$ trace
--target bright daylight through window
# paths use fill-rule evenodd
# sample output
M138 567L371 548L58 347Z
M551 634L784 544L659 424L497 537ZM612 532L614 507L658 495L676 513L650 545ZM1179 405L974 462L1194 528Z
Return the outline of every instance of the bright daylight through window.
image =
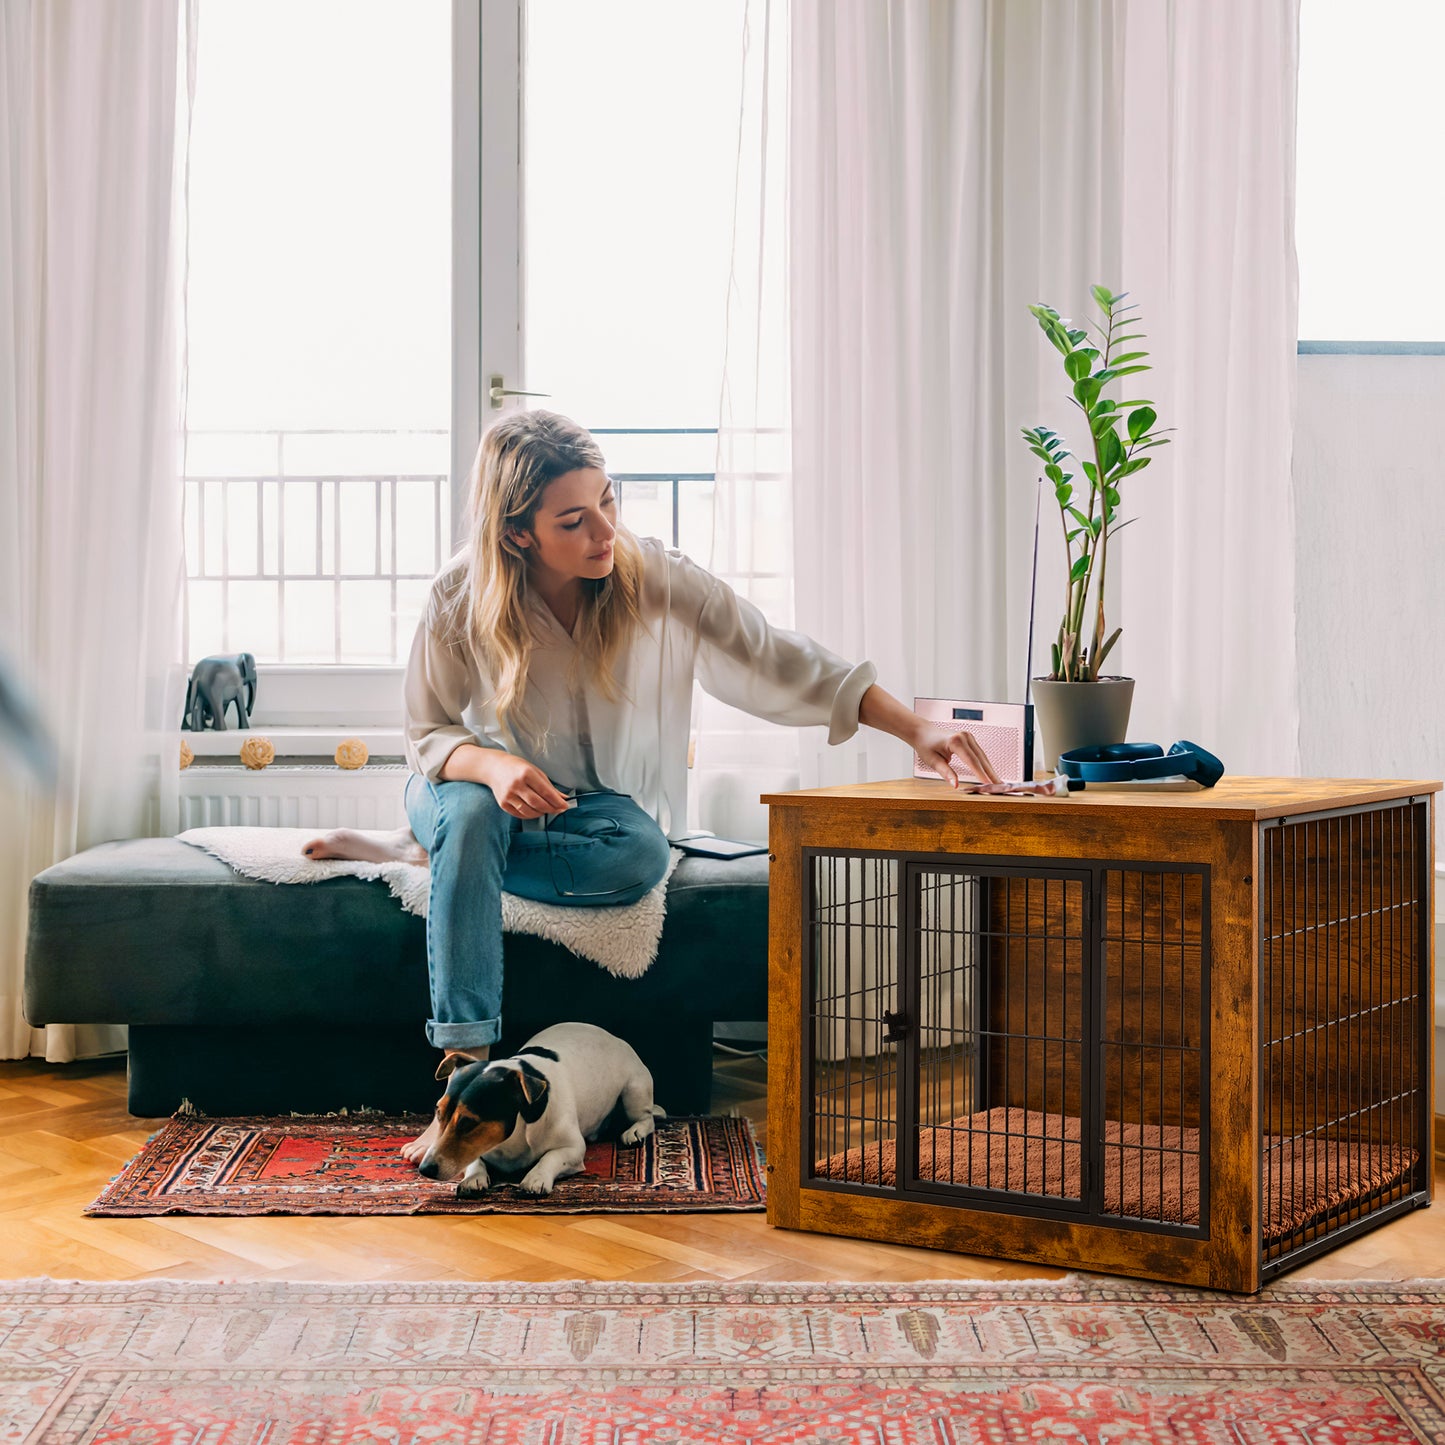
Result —
M189 377L187 473L188 658L247 649L263 663L394 664L405 659L430 580L451 551L452 6L449 0L207 0L202 9L190 180ZM521 165L486 171L520 187L523 375L505 381L595 429L620 487L624 520L707 561L732 230L744 0L680 7L671 0L531 0L523 7ZM482 402L483 426L500 415Z
M1445 130L1440 121L1439 57L1445 52L1445 4L1431 0L1303 0L1300 27L1297 235L1300 281L1299 336L1305 341L1445 343L1445 291L1438 285L1440 238L1445 228L1445 192L1439 184L1445 155Z
M405 657L431 579L451 548L449 487L451 177L450 0L208 0L201 8L189 196L187 476L188 657L247 649L263 663L392 663Z

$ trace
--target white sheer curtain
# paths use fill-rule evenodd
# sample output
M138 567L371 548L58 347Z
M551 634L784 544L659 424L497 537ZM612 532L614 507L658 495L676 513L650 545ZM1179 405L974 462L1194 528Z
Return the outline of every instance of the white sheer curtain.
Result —
M774 624L791 627L793 557L790 438L787 188L789 49L787 0L747 0L739 107L732 261L728 280L726 353L720 409L710 568L763 610ZM764 840L768 815L757 799L765 791L794 789L798 784L798 736L796 730L779 727L720 704L698 690L695 714L697 741L690 799L691 824L728 836Z
M1143 490L1122 576L1123 668L1137 677L1132 735L1165 744L1185 736L1216 752L1234 774L1288 777L1299 773L1299 710L1295 634L1295 529L1291 480L1298 332L1298 278L1294 242L1299 0L1213 0L1209 3L1131 4L1126 42L1124 276L1145 303L1158 371L1145 377L1162 419L1178 429L1160 477Z
M1170 743L1182 733L1220 752L1231 771L1292 770L1294 672L1289 463L1294 335L1292 228L1296 0L1148 3L1137 0L990 0L970 6L914 0L792 0L789 177L795 624L851 658L871 657L889 692L1023 700L1036 469L1017 432L1041 421L1079 442L1059 360L1026 311L1040 300L1082 320L1095 280L1140 301L1156 372L1141 377L1177 439L1125 493L1125 514L1139 516L1111 557L1113 622L1125 628L1117 659L1138 680L1131 736ZM912 758L896 740L870 733L839 749L804 739L802 785L907 774ZM1060 593L1061 544L1045 510L1035 654L1046 659Z
M174 203L183 168L197 0L129 0L123 7L76 0L0 0L0 564L3 649L38 703L59 747L61 780L54 794L43 794L13 770L0 770L5 815L0 848L0 1056L38 1052L55 1061L123 1046L121 1029L29 1028L21 1011L27 887L34 873L96 842L146 833L159 780L173 775L183 686L178 627L182 596L182 496L178 473L180 394L178 347L183 208Z

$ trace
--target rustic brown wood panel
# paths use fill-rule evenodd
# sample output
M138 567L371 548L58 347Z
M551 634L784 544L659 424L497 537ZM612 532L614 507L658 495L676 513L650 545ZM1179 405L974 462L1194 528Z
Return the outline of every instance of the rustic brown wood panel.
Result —
M769 923L770 931L768 1093L768 1221L778 1227L798 1227L798 1200L800 1181L800 1105L803 1094L802 1025L805 991L802 933L803 904L799 814L773 808L769 825Z
M1316 779L1225 777L1214 788L1184 793L1149 793L1089 790L1057 798L963 794L938 781L909 778L765 795L761 801L772 806L817 808L830 802L864 803L872 811L922 812L964 810L976 813L1007 816L1023 811L1068 810L1074 814L1115 810L1153 812L1186 816L1205 812L1225 821L1258 820L1435 793L1445 786L1440 780Z
M1116 1078L1109 1115L1128 1122L1205 1123L1197 1065L1171 1076L1169 1049L1203 1047L1208 1016L1208 1239L1052 1221L803 1186L797 1216L803 1227L918 1243L1242 1289L1259 1284L1261 1070L1260 985L1279 987L1281 961L1259 942L1263 893L1259 821L1384 800L1424 798L1433 832L1435 782L1237 779L1209 794L1100 795L1054 800L961 797L914 779L768 798L797 821L796 847L918 856L958 872L999 860L1039 860L1042 867L1114 864L1101 931L1101 967L1114 973L1102 1026ZM1061 941L1042 933L1067 931L1069 907L1013 883L992 882L985 888L983 944L971 955L983 996L982 1015L993 1033L1043 1034L1042 999L1059 997L1066 977ZM1404 1031L1421 1026L1420 959L1398 942L1404 922L1417 926L1431 896L1395 911L1393 931L1369 935L1376 974L1364 1006L1380 1002L1376 1059L1404 1049ZM978 1108L1008 1103L1057 1110L1042 1081L1060 1078L1068 1045L1013 1039L1006 1057L984 1057ZM1379 871L1358 896L1373 904L1399 897L1391 872L1408 860L1396 835L1378 830L1369 839L1369 867ZM1286 908L1262 918L1268 928L1287 918L1295 938L1319 923L1294 892ZM1323 823L1310 837L1315 872L1329 872L1331 830ZM925 1079L967 1061L940 1048L924 1068ZM1393 1012L1383 994L1403 981L1415 969L1408 1000ZM1326 999L1313 978L1306 989L1324 1038ZM775 1118L806 1105L796 1093L787 1103L774 1099ZM1347 927L1335 943L1346 962L1354 945ZM843 1148L870 1141L865 1127L848 1134ZM1328 1075L1317 1069L1308 1087L1329 1089ZM1063 1105L1077 1107L1077 1089L1063 1092ZM947 1042L936 1019L930 1043ZM1430 1127L1415 1114L1416 1140Z
M1206 1241L995 1212L961 1206L886 1199L838 1190L804 1189L801 1200L800 1225L805 1229L972 1255L998 1256L1060 1267L1174 1281L1221 1289L1252 1290L1254 1286L1233 1275Z
M1247 823L1228 823L1216 829L1217 855L1211 874L1209 1009L1209 1214L1211 1271L1216 1278L1237 1281L1224 1287L1253 1290L1259 1287L1259 1198L1257 969L1258 865L1258 826Z

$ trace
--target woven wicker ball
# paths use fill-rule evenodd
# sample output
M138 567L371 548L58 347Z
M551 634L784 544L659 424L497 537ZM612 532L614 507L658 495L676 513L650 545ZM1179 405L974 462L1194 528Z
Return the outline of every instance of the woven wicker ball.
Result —
M180 744L180 769L183 770L190 766L194 759L194 754L187 742L183 739Z
M254 735L244 743L240 750L240 758L247 768L255 770L263 769L275 759L275 748L268 738Z
M349 738L342 741L335 750L335 761L339 767L349 770L359 769L367 763L369 755L368 747L361 739Z

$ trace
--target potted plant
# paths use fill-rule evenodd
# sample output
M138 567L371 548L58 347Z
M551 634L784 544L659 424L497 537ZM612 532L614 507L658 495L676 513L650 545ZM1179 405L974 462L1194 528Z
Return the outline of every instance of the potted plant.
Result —
M1095 284L1090 290L1103 318L1097 326L1077 330L1053 308L1039 303L1029 308L1047 338L1061 354L1074 405L1082 414L1089 432L1089 459L1076 458L1059 434L1043 426L1021 431L1030 449L1041 461L1058 505L1067 563L1066 602L1056 641L1051 646L1050 676L1032 681L1049 768L1056 768L1058 753L1072 748L1122 742L1126 736L1134 679L1101 674L1100 669L1123 629L1106 634L1105 589L1110 541L1129 522L1119 520L1121 482L1151 464L1150 451L1169 441L1156 427L1157 413L1149 400L1117 400L1104 394L1114 381L1149 370L1146 351L1128 348L1143 339L1136 305L1123 305L1126 295ZM1088 487L1075 486L1075 473L1066 468L1077 459ZM1090 589L1093 593L1092 628L1088 630Z

